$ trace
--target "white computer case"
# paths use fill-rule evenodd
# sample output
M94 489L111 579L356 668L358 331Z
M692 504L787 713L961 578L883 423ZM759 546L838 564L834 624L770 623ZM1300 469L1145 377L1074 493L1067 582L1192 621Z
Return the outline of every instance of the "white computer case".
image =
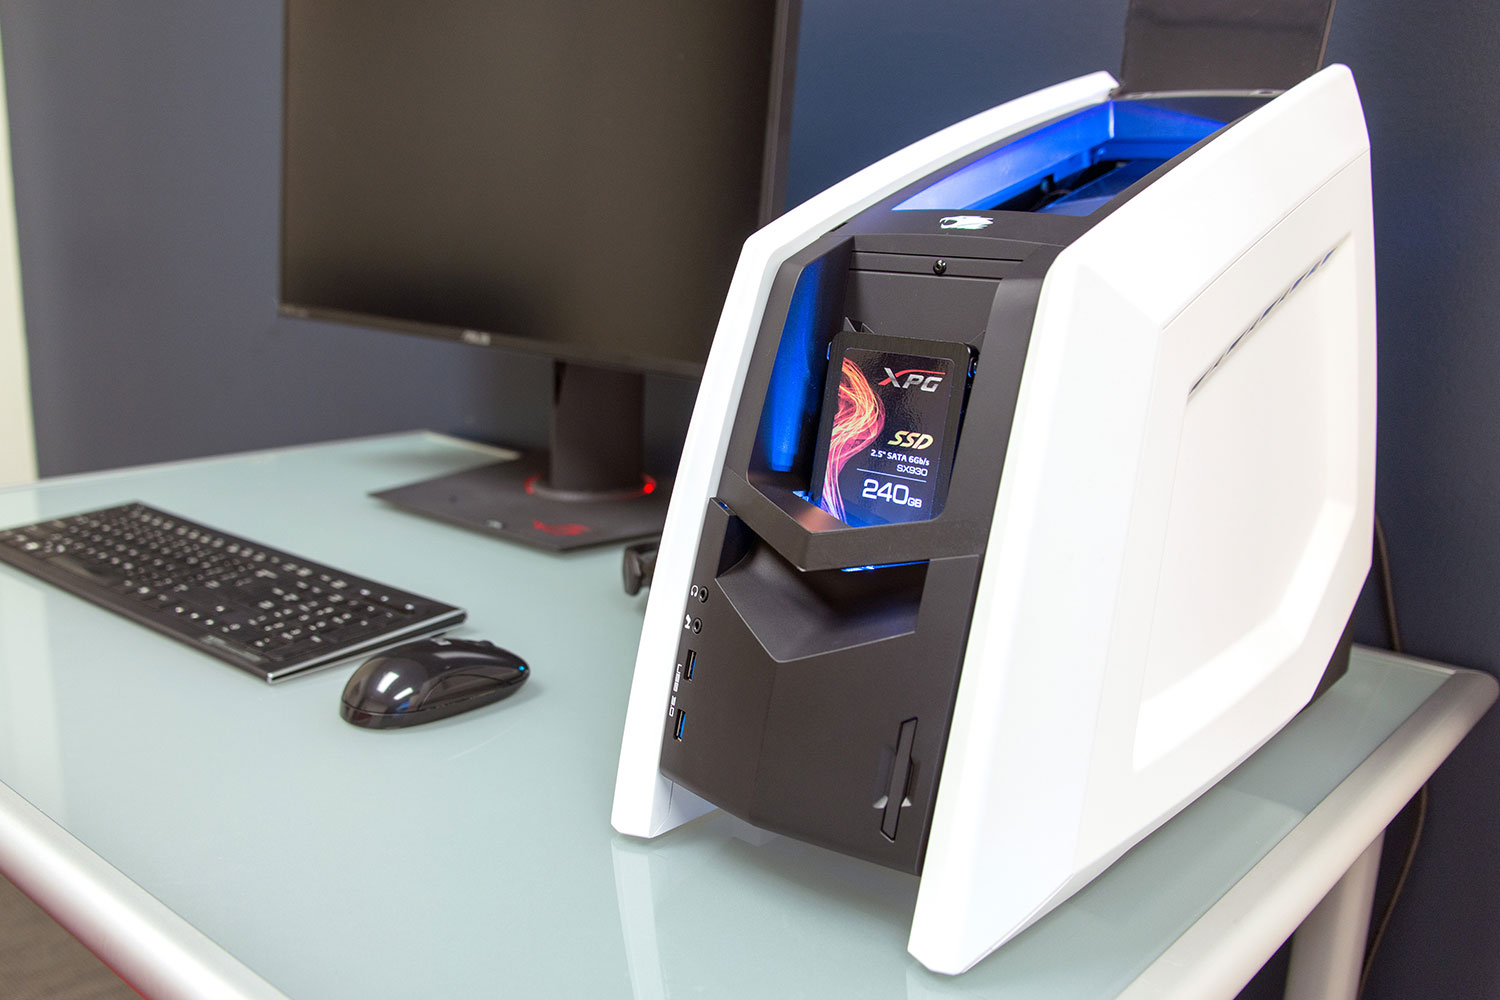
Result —
M926 848L908 949L930 970L960 973L1074 892L1273 736L1311 697L1345 628L1369 565L1374 483L1375 307L1368 140L1351 74L1334 65L1222 130L1064 249L1046 274L1024 366ZM714 495L752 347L776 270L791 255L892 193L995 141L1109 97L1115 81L1102 72L1046 89L967 120L898 152L794 209L746 242L706 367L658 556L623 736L612 821L620 833L653 838L713 807L659 773L663 708L669 695L705 501Z

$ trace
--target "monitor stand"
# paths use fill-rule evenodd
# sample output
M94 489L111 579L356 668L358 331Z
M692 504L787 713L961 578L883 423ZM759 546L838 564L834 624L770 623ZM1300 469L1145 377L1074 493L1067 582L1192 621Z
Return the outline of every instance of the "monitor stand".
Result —
M555 361L550 451L525 453L514 459L370 494L403 509L546 550L561 551L660 534L665 518L672 480L643 472L644 375L616 370Z

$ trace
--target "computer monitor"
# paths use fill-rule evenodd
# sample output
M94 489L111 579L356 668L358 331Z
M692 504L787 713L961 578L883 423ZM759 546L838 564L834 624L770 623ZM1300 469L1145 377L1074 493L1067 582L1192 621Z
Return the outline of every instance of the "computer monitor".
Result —
M367 0L288 0L286 7L283 176L280 302L282 313L549 356L555 359L551 451L379 494L402 506L548 548L563 548L655 533L664 517L669 478L643 469L643 373L700 376L742 241L781 210L797 1L673 0L651 5L463 0L372 4Z

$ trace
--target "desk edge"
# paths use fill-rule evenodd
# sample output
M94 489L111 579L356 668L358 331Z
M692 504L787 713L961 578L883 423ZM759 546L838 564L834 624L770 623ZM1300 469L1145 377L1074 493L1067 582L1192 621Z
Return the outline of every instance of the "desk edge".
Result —
M1399 657L1451 676L1321 802L1119 995L1121 999L1233 997L1287 938L1445 760L1495 701L1500 686L1490 674ZM1378 650L1365 650L1370 655L1395 656Z
M286 1000L286 996L46 816L8 786L0 782L0 871L140 994L160 1000L194 1000L207 996L256 1000Z

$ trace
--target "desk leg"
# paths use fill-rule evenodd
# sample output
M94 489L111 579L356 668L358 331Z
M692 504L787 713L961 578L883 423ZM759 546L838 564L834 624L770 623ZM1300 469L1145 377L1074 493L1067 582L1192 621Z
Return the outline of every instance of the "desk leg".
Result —
M1383 831L1371 843L1303 922L1293 936L1285 995L1288 1000L1354 1000L1358 989L1384 835Z

